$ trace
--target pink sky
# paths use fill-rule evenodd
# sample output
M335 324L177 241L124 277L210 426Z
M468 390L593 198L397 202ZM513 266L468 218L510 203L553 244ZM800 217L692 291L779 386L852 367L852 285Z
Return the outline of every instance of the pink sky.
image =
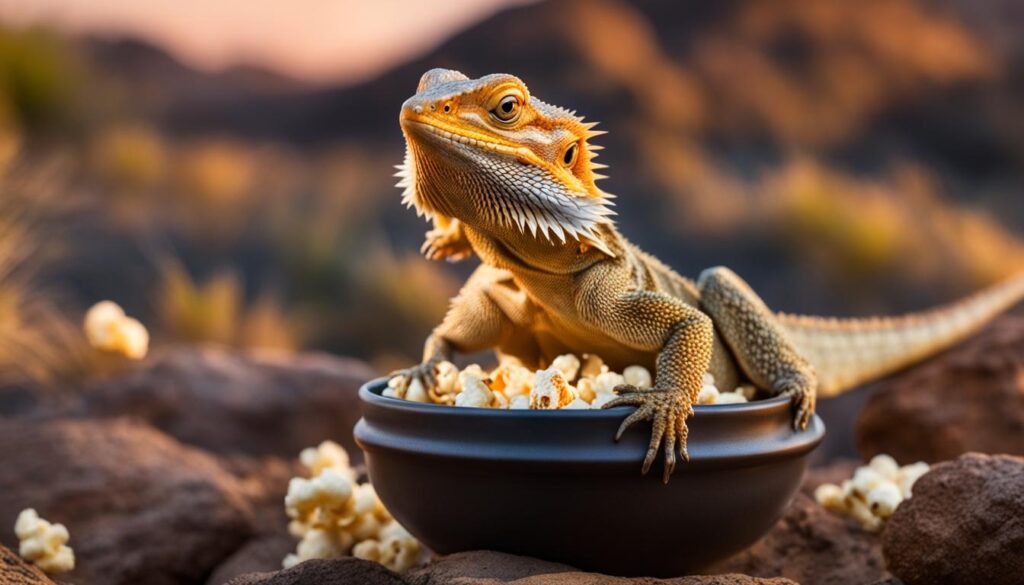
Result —
M507 5L530 0L446 0L422 2L403 0L0 0L0 21L20 24L40 22L73 32L132 33L167 48L184 61L200 68L215 69L240 62L262 65L309 80L350 81L365 77L419 53L468 25Z

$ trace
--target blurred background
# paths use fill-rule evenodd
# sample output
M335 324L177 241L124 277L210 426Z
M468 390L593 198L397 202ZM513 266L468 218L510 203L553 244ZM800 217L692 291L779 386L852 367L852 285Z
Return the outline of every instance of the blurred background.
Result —
M725 263L745 277L774 309L845 316L896 313L949 300L1024 268L1024 4L1014 0L685 1L561 0L530 2L500 0L427 3L370 0L275 2L164 0L0 0L0 383L74 383L100 370L81 336L81 316L96 300L114 299L148 326L155 347L202 341L249 348L317 349L364 358L381 370L412 362L474 261L452 265L425 261L417 252L427 225L403 208L392 175L404 148L397 120L399 106L429 67L455 68L473 77L495 72L515 73L540 99L579 111L611 133L601 139L611 178L601 185L617 196L623 234L685 274Z

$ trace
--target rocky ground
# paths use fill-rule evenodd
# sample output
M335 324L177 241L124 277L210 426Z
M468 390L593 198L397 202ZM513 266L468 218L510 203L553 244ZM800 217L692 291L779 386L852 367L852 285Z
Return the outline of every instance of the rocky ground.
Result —
M782 520L754 546L713 568L715 575L661 580L612 578L538 560L488 552L468 552L435 560L402 576L373 563L349 558L308 562L280 571L281 559L296 546L287 532L282 502L289 478L299 473L294 459L300 449L330 438L340 443L359 461L350 430L358 416L357 387L374 373L360 362L321 355L283 356L204 348L175 348L154 356L129 373L79 389L74 396L59 402L9 393L0 397L22 396L0 407L0 585L53 582L19 557L12 527L19 510L34 506L44 518L67 525L78 561L75 571L57 577L58 582L85 584L323 584L488 585L497 583L735 585L756 583L822 585L1021 583L1024 570L1024 459L1012 455L1024 454L1024 319L1006 317L975 339L927 363L876 386L856 423L857 443L864 457L887 451L903 463L921 459L941 463L917 483L914 498L900 506L882 534L866 533L855 522L823 510L811 497L815 485L849 478L857 461L829 460L814 468ZM970 451L1010 455L960 455Z

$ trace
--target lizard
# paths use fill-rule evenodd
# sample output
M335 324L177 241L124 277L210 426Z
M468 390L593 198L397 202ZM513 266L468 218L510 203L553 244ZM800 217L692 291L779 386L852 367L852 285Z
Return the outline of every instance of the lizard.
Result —
M404 204L435 223L423 246L428 259L477 257L481 262L449 305L446 315L425 341L422 363L392 374L420 380L428 390L436 387L437 365L455 354L491 349L535 368L566 352L599 354L611 368L640 363L655 371L653 386L643 389L624 384L614 388L617 396L603 407L635 406L619 427L614 440L639 421L651 421L651 438L640 470L645 475L663 451L663 482L668 482L679 458L687 460L688 420L707 371L722 389L748 383L773 395L791 398L794 433L806 429L819 396L831 396L898 370L955 344L1024 297L1024 273L947 306L899 317L838 319L773 312L740 277L724 266L705 269L696 280L683 277L621 236L614 223L613 196L596 186L603 166L594 161L600 147L591 140L602 133L575 112L537 100L518 77L496 73L473 80L455 70L433 69L422 75L416 93L402 104L400 121L407 152L397 174Z

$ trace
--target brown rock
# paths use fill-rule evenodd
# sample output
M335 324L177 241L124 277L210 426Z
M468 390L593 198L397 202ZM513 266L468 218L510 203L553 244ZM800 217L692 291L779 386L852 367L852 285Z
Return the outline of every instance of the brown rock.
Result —
M861 413L857 429L858 447L865 459L880 453L888 453L904 464L920 460L931 462L947 460L969 451L1024 455L1024 318L1004 316L977 337L898 376L880 383Z
M93 421L14 422L0 419L0 440L4 453L0 473L0 527L12 527L20 510L32 506L47 520L63 523L69 530L77 567L66 579L79 584L145 583L155 585L196 582L241 545L251 532L251 513L238 481L210 455L187 447L148 426L119 420ZM0 541L14 546L12 531L0 529Z
M304 448L328 439L338 440L358 462L362 455L352 439L352 429L360 414L357 392L360 385L375 375L364 362L317 353L301 354L282 354L263 352L243 352L213 347L181 347L157 355L133 372L93 384L83 390L84 402L82 414L88 416L128 416L145 420L181 441L220 454L274 455L292 459Z
M44 573L33 565L25 561L12 550L0 545L0 585L50 585L54 583Z
M297 543L296 539L285 533L259 537L251 540L219 565L207 581L207 585L219 585L226 583L239 576L252 573L273 572L281 568L282 561L287 554L294 552ZM287 519L281 524L286 527Z
M850 519L829 512L816 503L810 496L800 491L781 519L769 533L747 550L713 567L710 572L732 572L765 577L785 577L805 585L833 585L866 584L888 577L884 567L879 536L865 531ZM838 471L831 474L838 477Z
M1018 585L1024 581L1024 458L1003 455L993 456L971 453L952 461L936 465L914 484L912 498L900 505L886 527L883 538L883 550L891 572L908 585Z
M502 585L506 584L525 585L796 585L788 579L766 579L734 574L728 575L693 576L666 579L613 577L592 573L581 572L569 566L523 557L488 551L477 551L449 555L407 575L409 585Z
M230 581L228 585L406 585L406 581L399 575L376 563L348 557L336 559L316 559L307 561L288 569L275 572L253 573L242 575Z

